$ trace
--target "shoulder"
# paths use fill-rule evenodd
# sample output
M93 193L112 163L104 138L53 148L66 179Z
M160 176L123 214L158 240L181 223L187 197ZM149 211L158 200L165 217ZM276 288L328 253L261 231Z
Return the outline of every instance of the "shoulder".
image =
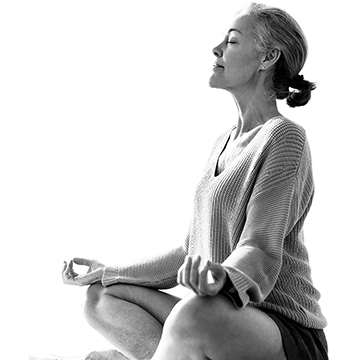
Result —
M269 167L281 169L284 174L287 173L290 175L297 172L299 167L303 162L307 167L311 167L311 158L310 151L306 136L306 132L302 126L284 117L280 117L269 120L264 126L263 139L264 152L263 153L265 160Z
M304 128L300 125L293 121L285 117L282 116L271 119L265 124L264 129L268 136L270 140L278 140L278 141L286 139L293 139L291 138L297 139L300 141L305 142L306 138L306 132Z
M308 147L306 132L302 126L282 116L271 119L263 126L263 136L262 140L266 149L273 154L277 154L277 156L284 157L289 156L299 158L303 154L304 148Z

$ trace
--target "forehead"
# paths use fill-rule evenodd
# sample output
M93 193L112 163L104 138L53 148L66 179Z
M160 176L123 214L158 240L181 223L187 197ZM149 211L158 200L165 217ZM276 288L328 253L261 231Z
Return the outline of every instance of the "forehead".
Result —
M229 29L235 29L239 31L244 35L249 35L250 37L253 33L254 23L254 17L251 15L243 11L238 12L240 13L235 14L235 15L230 23Z

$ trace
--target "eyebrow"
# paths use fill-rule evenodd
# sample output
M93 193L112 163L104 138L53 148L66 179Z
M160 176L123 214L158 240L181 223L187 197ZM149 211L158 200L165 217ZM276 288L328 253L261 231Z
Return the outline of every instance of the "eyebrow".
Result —
M242 34L240 30L233 28L231 28L228 32L228 34L233 31L235 31L241 34Z

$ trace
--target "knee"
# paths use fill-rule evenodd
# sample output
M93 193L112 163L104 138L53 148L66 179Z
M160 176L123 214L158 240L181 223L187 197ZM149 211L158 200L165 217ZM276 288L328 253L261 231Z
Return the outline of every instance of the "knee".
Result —
M192 294L182 300L175 306L164 324L164 334L174 339L196 341L201 341L202 338L206 338L208 332L212 330L215 321L220 309L222 300L218 297L202 297Z
M105 314L109 312L112 303L109 303L109 299L116 298L120 300L130 298L131 290L125 285L120 284L116 285L116 291L111 287L103 287L101 284L97 283L96 284L90 285L87 290L85 302L83 308L83 312L86 319L91 324L100 320Z

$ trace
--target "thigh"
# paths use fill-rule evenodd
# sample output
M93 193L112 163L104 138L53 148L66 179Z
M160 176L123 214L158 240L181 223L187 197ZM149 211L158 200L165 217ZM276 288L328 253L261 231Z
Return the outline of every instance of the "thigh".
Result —
M220 322L215 338L218 346L214 346L209 354L210 359L219 360L225 359L230 360L234 359L239 360L286 360L280 330L273 319L263 312L255 308L248 306L241 310L233 308L231 306L224 306L226 315ZM222 299L225 301L230 302L226 299Z
M204 354L207 359L216 360L276 360L286 360L280 331L277 325L272 318L260 310L249 306L242 309L237 309L227 297L220 295L213 297L200 297L196 295L189 295L176 306L173 312L178 315L178 321L189 315L189 319L186 325L194 328L195 330L191 337L199 339L199 347L204 349Z
M116 284L105 288L103 288L103 295L109 295L139 306L145 310L158 320L162 326L164 323L173 308L181 299L175 296L166 293L159 290L141 286L126 284Z

